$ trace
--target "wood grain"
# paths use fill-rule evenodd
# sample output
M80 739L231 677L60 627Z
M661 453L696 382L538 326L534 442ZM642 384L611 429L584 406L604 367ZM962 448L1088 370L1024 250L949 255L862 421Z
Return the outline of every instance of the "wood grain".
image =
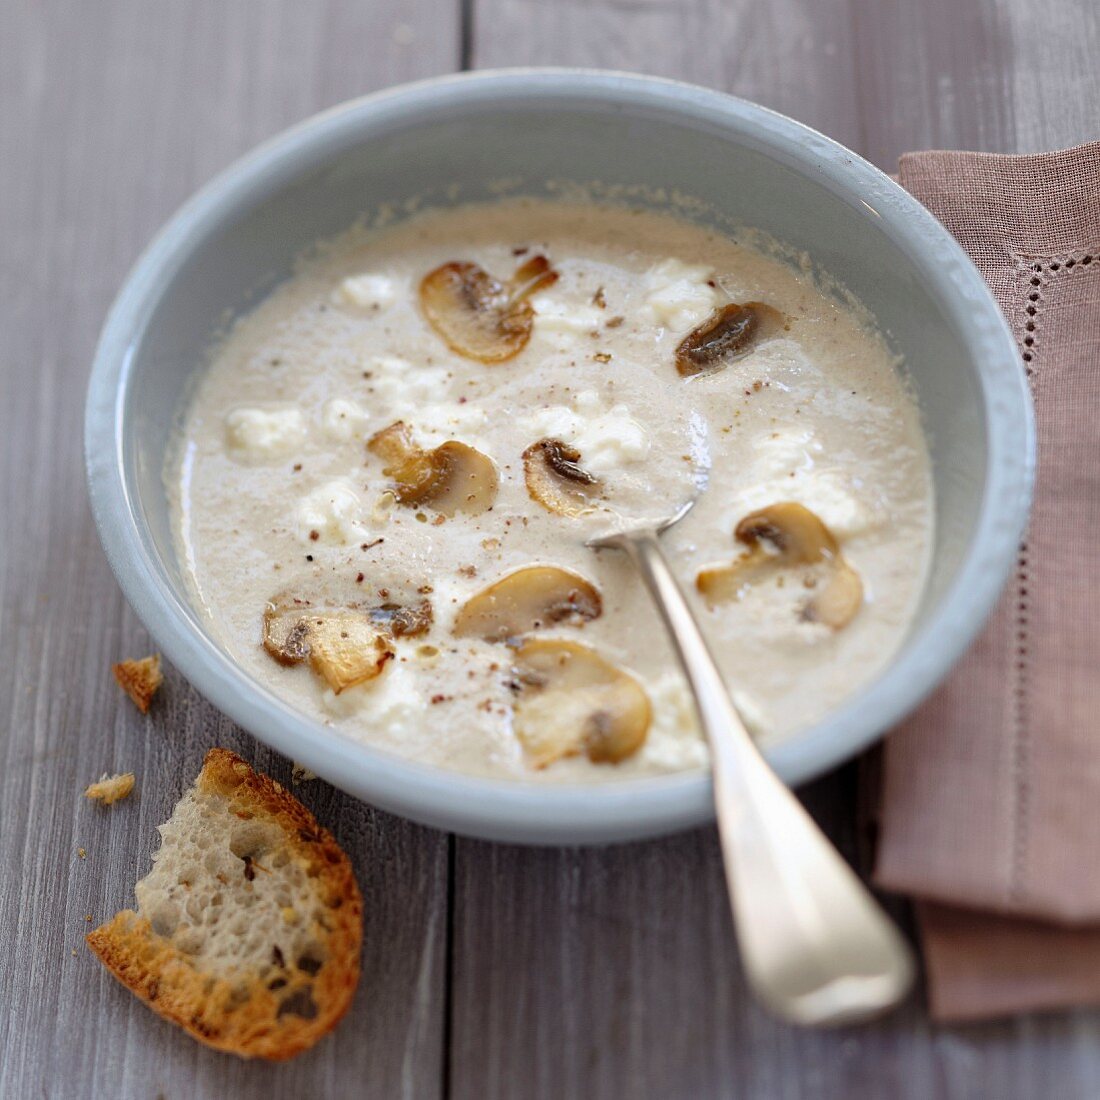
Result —
M132 883L146 870L161 822L214 743L234 748L285 783L290 767L216 713L173 672L146 720L110 680L110 662L148 652L151 644L124 603L99 548L86 506L80 443L84 388L97 330L124 272L154 230L197 185L256 142L322 107L373 88L455 67L459 46L457 11L422 0L373 3L215 0L151 6L139 0L0 4L0 441L0 944L0 1095L6 1097L210 1097L341 1096L366 1087L376 1096L430 1097L441 1093L448 857L446 837L382 815L316 781L298 788L303 799L335 832L354 860L366 902L366 945L360 994L340 1031L294 1063L280 1067L242 1063L188 1041L125 993L83 948L84 931L132 902ZM103 771L132 770L139 777L136 796L108 810L86 803L80 791Z
M745 0L473 0L472 64L476 69L521 65L566 65L637 71L711 86L746 97L800 119L852 147L860 144L849 0L770 0L766 3L750 3Z
M737 964L712 832L605 850L530 850L461 841L453 845L454 909L448 910L448 838L372 811L317 781L298 790L352 853L366 898L364 977L357 1003L336 1036L284 1067L243 1064L190 1043L118 989L81 947L88 914L97 922L125 905L156 841L155 831L213 743L233 747L285 782L289 767L215 712L173 673L150 717L142 719L108 678L110 661L147 652L150 644L111 579L87 514L79 443L84 386L98 325L128 265L158 225L196 186L257 141L322 107L379 86L472 64L578 64L641 70L723 87L804 119L889 167L902 149L937 145L1009 150L1068 144L1100 136L1097 21L1092 0L1040 5L1020 0L596 0L201 0L153 6L138 0L5 0L0 14L0 712L0 1096L237 1097L259 1096L690 1097L1093 1097L1100 1074L1100 1019L1086 1012L961 1029L930 1028L918 1002L875 1028L829 1033L797 1032L768 1020L749 1002ZM813 811L849 855L856 853L854 769L848 767L803 791ZM86 804L79 791L103 771L136 770L139 795L109 811Z
M863 1029L824 1033L797 1031L772 1021L750 1002L733 948L717 843L710 830L653 843L601 850L544 852L457 842L451 1092L460 1099L511 1097L521 1081L525 1097L860 1097L1091 1097L1100 1078L1100 1018L1094 1013L1026 1019L963 1029L932 1028L917 1000L883 1023ZM1100 92L1100 75L1076 39L1094 22L1083 4L1067 4L1056 15L1016 0L935 0L917 5L904 0L785 0L765 5L746 0L606 0L547 4L537 0L476 0L472 56L478 66L526 64L599 65L678 76L752 98L816 126L890 169L904 149L951 145L1006 151L1070 144L1097 136L1100 119L1082 115ZM802 792L826 830L854 858L855 771L849 766Z

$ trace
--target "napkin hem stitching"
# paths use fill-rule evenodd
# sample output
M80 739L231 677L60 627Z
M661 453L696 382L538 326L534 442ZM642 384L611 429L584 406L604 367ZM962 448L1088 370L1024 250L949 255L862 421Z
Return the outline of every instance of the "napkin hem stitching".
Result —
M1030 644L1032 571L1026 532L1018 554L1015 576L1014 638L1012 708L1011 766L1014 795L1012 813L1012 840L1007 898L1010 905L1019 907L1026 897L1026 876L1031 793L1028 770L1031 749L1030 726ZM1089 267L1097 257L1091 250L1077 249L1039 256L1015 254L1017 276L1023 289L1022 358L1033 400L1037 401L1040 374L1036 357L1039 350L1040 322L1048 288L1064 274Z

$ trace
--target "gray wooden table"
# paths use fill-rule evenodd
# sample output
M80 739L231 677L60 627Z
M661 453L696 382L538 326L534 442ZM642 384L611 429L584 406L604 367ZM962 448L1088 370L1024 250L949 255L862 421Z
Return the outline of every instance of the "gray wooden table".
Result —
M1094 0L304 0L0 0L0 1097L102 1097L714 1097L1094 1097L1100 1094L1100 1015L1082 1012L962 1028L931 1027L918 1000L876 1026L824 1034L791 1030L768 1019L748 999L733 949L715 838L710 830L607 850L524 850L447 837L371 810L318 781L298 789L351 853L367 900L363 980L352 1012L335 1035L289 1066L251 1065L205 1050L153 1016L111 981L81 944L86 928L125 906L155 844L155 830L212 744L232 746L284 781L290 766L225 720L170 669L160 705L144 720L110 681L109 663L152 648L111 578L87 512L80 449L83 391L96 333L119 280L155 229L194 188L253 144L327 105L393 83L469 67L562 63L639 70L710 84L763 102L820 128L889 170L902 150L936 146L1025 152L1100 138L1100 14ZM847 851L855 852L855 771L849 766L804 791L813 810ZM136 770L140 796L106 813L80 798L81 787L104 770Z

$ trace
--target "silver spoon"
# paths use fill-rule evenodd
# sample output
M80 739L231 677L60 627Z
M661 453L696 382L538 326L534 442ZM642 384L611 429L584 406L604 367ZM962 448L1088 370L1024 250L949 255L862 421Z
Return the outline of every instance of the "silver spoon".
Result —
M859 1021L881 1014L902 1000L914 979L914 962L909 946L874 898L760 754L733 704L717 666L659 545L659 535L680 521L694 505L694 498L669 518L590 539L586 545L594 549L615 548L626 553L637 568L666 625L694 697L698 716L710 744L715 803L727 882L742 959L750 984L763 1003L780 1017L797 1024L819 1026Z

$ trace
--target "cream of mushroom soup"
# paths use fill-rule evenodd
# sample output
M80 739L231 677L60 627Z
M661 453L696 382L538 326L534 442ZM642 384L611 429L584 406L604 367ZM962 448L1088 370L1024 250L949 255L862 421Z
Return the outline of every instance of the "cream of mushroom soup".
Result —
M705 767L707 758L687 692L655 613L625 559L585 549L583 540L626 519L665 514L699 491L695 509L667 538L667 549L747 721L760 738L781 738L817 720L884 667L903 639L920 594L931 549L932 499L928 457L916 403L888 346L857 308L822 290L807 271L712 230L660 213L531 199L426 212L383 230L355 230L321 249L221 339L186 411L168 471L177 535L193 591L214 635L252 676L336 733L444 768L542 782L593 781Z

